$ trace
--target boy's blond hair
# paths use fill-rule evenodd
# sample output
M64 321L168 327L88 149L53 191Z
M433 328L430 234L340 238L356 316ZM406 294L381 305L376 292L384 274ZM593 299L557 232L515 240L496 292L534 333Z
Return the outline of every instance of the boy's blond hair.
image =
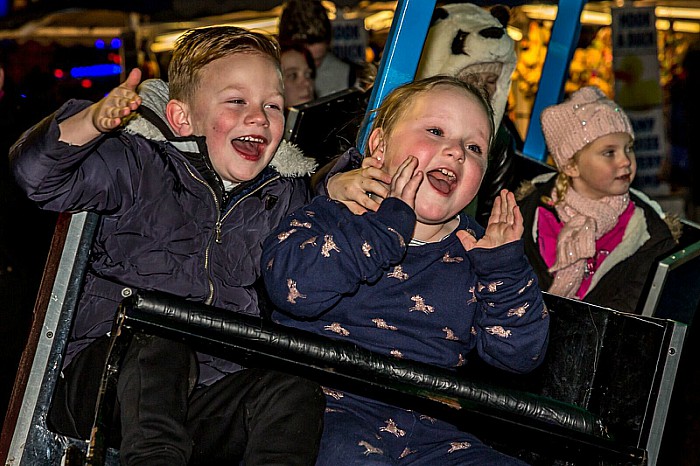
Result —
M170 98L186 102L191 102L195 93L200 85L199 76L202 69L211 62L234 54L243 53L259 54L269 57L276 67L281 77L280 62L280 51L277 42L270 36L266 34L232 26L217 26L190 30L179 37L174 48L168 71L169 88Z
M437 75L418 80L399 86L387 95L380 106L374 112L374 119L371 129L382 128L386 138L389 138L396 125L403 117L416 97L439 86L449 86L475 96L481 104L487 115L490 127L489 146L486 153L490 152L490 147L493 140L495 129L493 117L494 113L490 101L484 89L473 84L462 81L454 77L445 75ZM369 141L365 148L365 155L369 155Z

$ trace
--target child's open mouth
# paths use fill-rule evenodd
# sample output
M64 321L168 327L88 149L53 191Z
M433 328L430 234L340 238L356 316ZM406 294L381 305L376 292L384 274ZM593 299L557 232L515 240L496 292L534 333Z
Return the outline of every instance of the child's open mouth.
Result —
M232 144L235 150L242 156L247 159L256 160L260 158L265 146L265 140L259 137L245 136L233 140Z
M441 169L432 170L427 173L427 180L436 190L444 194L449 194L455 187L457 183L457 177L455 173L445 168L439 168Z

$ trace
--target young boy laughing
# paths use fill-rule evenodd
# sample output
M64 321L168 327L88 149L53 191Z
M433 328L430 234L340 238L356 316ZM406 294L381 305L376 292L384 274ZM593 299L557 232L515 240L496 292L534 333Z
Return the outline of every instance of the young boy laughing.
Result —
M256 315L260 314L256 291L262 242L283 217L308 201L307 186L301 177L315 168L312 161L293 153L278 151L284 127L284 101L277 43L265 35L227 26L192 30L177 40L169 70L169 97L164 82L145 82L141 96L136 91L141 72L133 70L125 81L97 103L71 100L26 133L13 148L11 155L15 176L28 195L44 209L59 211L94 211L102 215L63 367L49 415L49 424L60 433L85 438L89 436L110 327L119 302L135 288L163 291L219 307ZM209 355L197 354L183 343L146 335L136 336L124 360L117 387L121 430L119 447L122 465L202 465L206 464L309 465L316 460L325 400L318 386L299 378L262 369L247 369ZM129 124L125 131L116 131L128 116Z

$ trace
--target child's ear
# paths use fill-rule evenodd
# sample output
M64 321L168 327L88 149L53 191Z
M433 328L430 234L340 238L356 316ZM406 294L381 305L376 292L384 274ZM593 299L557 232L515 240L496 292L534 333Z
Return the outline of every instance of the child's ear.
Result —
M370 156L375 156L375 152L377 158L383 158L383 154L385 149L385 143L384 132L382 128L376 128L370 133L369 144L369 148Z
M573 160L565 166L562 170L564 174L571 178L576 178L580 175L577 163Z
M176 134L176 135L184 137L191 136L193 133L193 129L190 120L190 114L188 105L181 101L177 100L170 100L166 106L166 118Z

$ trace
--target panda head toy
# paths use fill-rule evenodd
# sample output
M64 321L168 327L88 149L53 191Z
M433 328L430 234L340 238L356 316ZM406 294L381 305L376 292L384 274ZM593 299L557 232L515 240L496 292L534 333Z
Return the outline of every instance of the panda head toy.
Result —
M506 27L510 14L506 7L496 6L488 10L470 3L459 3L446 5L435 9L431 26L428 32L416 77L423 78L439 74L451 75L462 79L474 74L481 75L481 81L487 84L494 112L494 124L499 125L506 107L511 81L511 77L516 65L516 57L513 41L506 32Z

